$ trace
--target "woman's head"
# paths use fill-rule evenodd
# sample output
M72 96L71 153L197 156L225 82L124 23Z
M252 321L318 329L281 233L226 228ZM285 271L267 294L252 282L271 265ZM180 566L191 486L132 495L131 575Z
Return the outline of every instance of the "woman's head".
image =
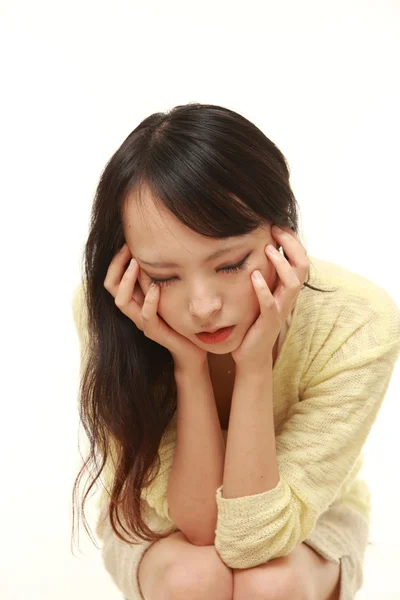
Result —
M227 109L216 106L193 104L174 108L169 114L149 116L125 141L120 150L120 175L128 175L127 162L138 167L131 172L130 185L123 197L121 217L124 238L140 266L139 282L145 294L152 279L170 279L160 285L159 315L174 329L195 343L205 346L194 333L229 325L237 325L227 342L206 347L210 352L227 353L238 347L246 332L259 313L258 301L250 280L250 273L256 268L261 270L272 292L276 284L276 272L263 251L267 243L275 243L270 231L272 223L289 226L297 232L297 207L288 179L288 169L284 156L262 132L245 118ZM157 268L146 265L141 259L151 262L170 262L178 265L172 268ZM229 247L233 250L207 263L206 258L214 252ZM241 270L228 272L221 269L242 263L245 257L245 264Z
M99 454L102 463L82 502L100 475L112 447L116 453L115 476L110 485L110 519L115 532L114 514L119 505L126 517L130 531L143 539L158 539L141 518L140 491L149 484L161 439L176 409L176 388L172 358L169 351L147 338L115 305L114 299L103 285L110 262L125 241L140 264L139 284L146 294L151 279L174 279L162 287L158 313L169 325L198 345L204 345L195 337L196 332L232 325L237 326L226 342L206 348L213 353L229 353L237 347L259 311L258 302L250 280L250 272L259 268L273 292L278 277L264 252L265 244L275 243L270 230L273 224L290 227L298 234L297 204L289 182L289 170L283 154L255 125L234 111L215 105L190 104L177 107L166 113L156 113L143 120L129 135L107 163L97 188L92 210L90 229L84 252L84 305L87 315L88 351L80 388L81 419L91 443L90 455L77 478L76 485L91 459L97 466ZM164 268L147 265L144 261L174 262L177 266ZM233 249L208 261L210 255L229 246ZM227 273L223 268L239 266L244 261L241 269Z
M273 292L277 282L277 274L272 262L267 259L264 249L267 243L276 244L271 234L269 223L247 233L226 238L205 237L186 226L160 202L153 199L149 189L143 187L138 200L136 192L129 194L123 217L125 238L131 252L140 265L138 281L145 295L153 281L157 280L161 290L158 305L158 313L168 325L194 343L212 353L223 354L233 351L239 346L248 329L259 315L259 302L249 275L258 268L261 272ZM212 330L235 325L232 335L223 343L211 345L201 342L195 333Z

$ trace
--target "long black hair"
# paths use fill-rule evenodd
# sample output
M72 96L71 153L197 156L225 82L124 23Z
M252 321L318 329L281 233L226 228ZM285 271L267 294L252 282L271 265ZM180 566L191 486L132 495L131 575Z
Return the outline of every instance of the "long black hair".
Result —
M109 496L109 515L113 530L119 538L129 543L157 540L167 535L153 532L142 518L141 491L153 482L159 467L158 449L162 438L176 410L176 387L173 361L169 351L148 338L115 305L114 299L103 285L111 260L124 243L124 212L127 195L147 187L155 199L192 230L207 237L222 238L246 234L267 223L288 226L298 234L298 206L289 182L289 168L284 155L262 131L240 114L220 106L191 103L176 107L165 113L155 113L144 119L129 135L107 163L99 181L93 204L89 234L84 248L83 293L87 332L87 345L80 383L80 418L90 441L90 452L74 483L73 502L83 474L92 463L97 469L84 496L81 508L83 515L86 498L112 454L115 470ZM123 514L132 540L122 536L115 526L115 517L120 525L119 508ZM307 287L318 290L306 282Z

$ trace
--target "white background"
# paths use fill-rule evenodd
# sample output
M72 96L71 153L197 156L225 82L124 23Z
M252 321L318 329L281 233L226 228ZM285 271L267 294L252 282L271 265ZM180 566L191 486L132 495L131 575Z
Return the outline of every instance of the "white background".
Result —
M121 595L103 568L99 553L80 525L80 549L70 547L72 485L79 466L77 404L79 349L71 312L72 293L80 278L81 260L95 187L105 162L146 115L192 101L224 105L245 115L278 145L289 161L292 186L301 208L301 233L309 254L332 261L360 273L386 288L399 305L399 112L400 2L395 0L318 0L165 2L2 0L0 10L1 287L2 348L1 401L1 498L0 595L3 600L121 599ZM373 492L373 516L364 587L358 598L399 599L400 524L398 506L399 406L400 373L398 363L383 406L366 445L364 474ZM88 517L93 529L95 514L89 509Z

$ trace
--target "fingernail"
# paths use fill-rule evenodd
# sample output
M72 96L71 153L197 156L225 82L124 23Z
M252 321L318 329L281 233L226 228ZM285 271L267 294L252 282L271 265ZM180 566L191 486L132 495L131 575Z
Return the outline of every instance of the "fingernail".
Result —
M128 269L129 270L133 269L136 263L136 260L133 258L132 258L129 264Z
M284 232L279 226L275 225L274 224L273 229L274 229L276 233L282 233Z
M266 247L267 252L271 253L272 254L276 254L278 253L277 249L273 246L271 245L267 245L267 249Z
M125 242L124 244L120 250L121 253L124 251L127 245Z

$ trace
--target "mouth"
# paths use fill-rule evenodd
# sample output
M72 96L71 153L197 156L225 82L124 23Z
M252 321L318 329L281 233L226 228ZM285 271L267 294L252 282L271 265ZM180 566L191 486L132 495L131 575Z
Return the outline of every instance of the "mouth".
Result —
M211 330L204 330L197 332L198 334L205 333L213 333L217 332L221 329L224 329L230 326L225 326Z
M212 331L206 332L204 331L196 334L196 336L201 342L209 344L214 344L222 342L226 340L231 334L235 326L229 326L227 327L219 328Z

